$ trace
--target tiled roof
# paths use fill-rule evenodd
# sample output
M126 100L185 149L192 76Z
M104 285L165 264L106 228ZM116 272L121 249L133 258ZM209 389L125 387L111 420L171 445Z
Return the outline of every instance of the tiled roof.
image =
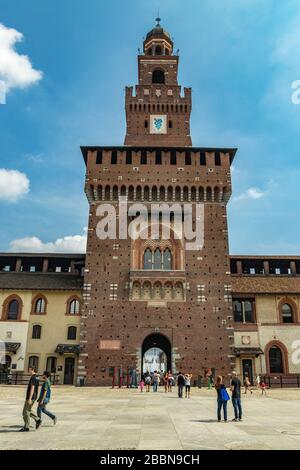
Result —
M0 289L10 289L43 290L81 290L83 286L83 278L77 274L61 273L41 273L19 272L0 272Z

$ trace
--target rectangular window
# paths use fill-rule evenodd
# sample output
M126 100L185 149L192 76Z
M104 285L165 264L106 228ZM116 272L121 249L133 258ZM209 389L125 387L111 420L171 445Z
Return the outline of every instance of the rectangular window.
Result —
M111 154L111 164L117 164L117 151L112 151Z
M142 150L141 153L141 165L143 165L147 164L147 152L144 150Z
M127 150L126 153L126 164L130 164L131 166L132 162L132 152L131 150Z
M190 151L186 151L185 154L185 165L191 165L191 153Z
M162 163L162 158L161 151L156 151L155 159L155 163L161 165Z
M220 166L221 164L220 152L215 152L215 164L216 166Z
M255 322L254 313L254 307L255 301L251 299L235 299L233 302L233 309L234 321L238 323L253 323Z
M103 154L102 150L97 150L96 160L96 164L102 164Z
M200 152L200 164L201 166L205 166L206 164L206 156L205 152Z
M169 122L168 126L170 129L174 127L173 126L172 120L169 120Z
M144 127L147 128L148 128L148 122L146 119L144 122Z
M176 151L172 150L170 154L170 163L171 165L175 165L177 164Z

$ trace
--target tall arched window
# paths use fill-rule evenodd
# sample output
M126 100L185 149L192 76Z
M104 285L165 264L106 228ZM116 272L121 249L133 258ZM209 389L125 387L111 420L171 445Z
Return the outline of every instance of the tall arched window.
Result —
M172 268L172 256L171 252L169 248L166 248L163 253L163 269L166 270L171 270Z
M41 314L45 313L45 306L46 306L44 298L40 297L35 301L34 312L34 313Z
M159 69L155 69L152 74L152 83L155 84L164 84L165 82L165 74L163 70Z
M283 355L281 350L278 346L274 345L269 350L269 364L270 372L271 374L276 373L284 373Z
M7 312L7 320L18 320L20 307L18 300L14 299L9 302Z
M69 304L69 306L68 313L74 315L79 314L80 310L80 304L78 299L73 299Z
M32 332L32 339L40 339L41 337L41 333L42 329L41 325L33 325Z
M41 337L42 332L42 328L41 325L33 325L32 330L32 339L40 339Z
M148 248L147 248L144 253L143 265L143 269L152 269L152 251Z
M28 365L28 369L30 368L34 368L36 372L38 371L39 359L39 357L37 356L30 356L29 359Z
M57 358L55 356L51 356L47 358L46 366L46 370L51 373L56 373L57 362Z
M282 305L281 310L282 322L285 323L292 323L294 322L293 315L293 311L292 306L286 303Z
M77 332L77 328L74 326L69 326L68 328L67 339L70 340L76 340Z
M161 252L159 248L156 248L155 252L154 253L154 269L162 269L162 257Z

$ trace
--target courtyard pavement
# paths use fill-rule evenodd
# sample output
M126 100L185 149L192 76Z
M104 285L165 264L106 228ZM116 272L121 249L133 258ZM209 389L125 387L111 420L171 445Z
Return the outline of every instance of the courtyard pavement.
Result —
M135 389L81 388L61 386L52 388L52 401L48 408L57 414L58 422L55 428L49 418L45 417L39 430L26 433L17 433L22 421L22 411L25 388L17 386L0 386L0 449L150 449L176 450L231 449L300 449L300 390L270 390L267 397L262 397L259 391L254 391L253 395L243 396L244 420L240 422L216 423L216 394L214 390L200 389L192 389L191 399L177 399L176 390L166 394L161 387L157 393L142 393ZM229 419L233 417L231 400L228 405Z

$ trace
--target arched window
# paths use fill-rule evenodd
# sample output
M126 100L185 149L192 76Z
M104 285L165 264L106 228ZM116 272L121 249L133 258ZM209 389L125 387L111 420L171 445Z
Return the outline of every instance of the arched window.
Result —
M152 269L152 251L148 248L147 248L144 253L143 265L143 269Z
M45 308L46 306L45 299L41 297L35 301L34 312L34 313L41 314L45 313Z
M285 323L292 323L294 322L293 315L293 310L291 306L287 303L286 303L282 305L281 310L282 322Z
M157 248L154 253L154 269L162 269L162 257L161 252L159 248Z
M9 302L7 312L7 320L18 320L20 307L18 300L14 299Z
M164 84L165 82L165 74L163 70L159 69L155 69L152 74L152 83L155 84Z
M32 332L32 339L40 339L41 337L41 332L42 328L41 325L33 325Z
M155 48L155 55L162 55L162 50L161 46L157 45Z
M53 357L51 356L47 358L46 366L46 370L51 373L56 373L57 362L57 358L53 356Z
M69 326L68 328L67 339L70 340L76 340L77 332L77 328L74 326Z
M166 248L163 253L163 269L166 270L171 270L172 268L172 256L171 252L169 248Z
M80 310L80 304L78 299L73 299L69 304L68 313L74 315L79 314Z
M29 359L28 365L28 369L33 368L37 373L38 369L39 361L39 357L37 356L30 356Z
M5 362L1 362L0 365L0 374L2 373L6 374L10 371L11 365L11 357L9 355L5 355Z
M269 350L269 364L270 372L271 374L276 373L284 373L283 355L281 350L278 346L274 345Z

